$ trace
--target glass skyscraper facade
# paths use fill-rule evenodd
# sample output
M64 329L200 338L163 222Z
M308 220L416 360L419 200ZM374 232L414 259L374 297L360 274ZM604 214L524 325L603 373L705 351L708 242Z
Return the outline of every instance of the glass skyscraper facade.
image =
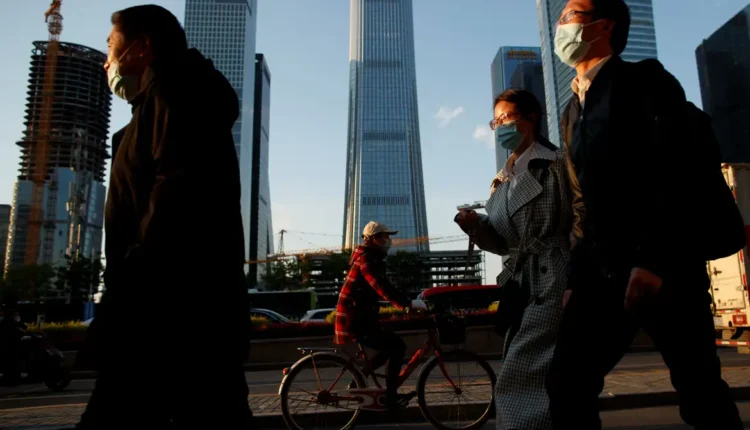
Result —
M184 27L186 32L189 46L197 49L207 58L211 59L217 69L223 73L237 93L240 103L241 114L233 127L233 136L240 167L242 194L241 207L246 247L250 242L252 203L251 205L253 159L253 125L256 30L257 8L257 0L186 0Z
M558 20L568 0L537 0L537 7L540 29L541 43L545 85L545 99L547 107L548 128L550 140L558 146L562 144L560 126L561 116L573 95L571 87L571 83L576 75L575 70L561 62L557 57L554 50L554 40ZM652 0L624 0L630 9L631 17L631 24L627 46L621 56L626 61L638 61L649 58L657 58L657 50Z
M253 152L251 230L249 256L249 260L266 260L269 254L274 254L272 218L269 173L269 152L271 75L264 54L255 54L255 89L254 96L255 100L253 128ZM248 270L248 279L261 284L263 272L269 267L265 264L250 264Z
M522 89L532 92L538 99L544 108L545 97L542 67L541 49L537 47L500 47L491 65L492 99L493 104L496 97L509 88ZM503 168L511 152L496 144L495 149L497 171ZM546 122L542 129L542 135L547 136Z
M750 89L750 6L747 6L716 31L697 48L696 52L703 108L712 117L715 131L722 155L722 162L733 163L750 163Z
M412 0L350 0L350 88L345 192L344 247L352 247L358 244L364 226L371 220L381 222L398 231L401 238L415 238L428 236L418 114ZM406 250L428 251L428 241L420 241Z

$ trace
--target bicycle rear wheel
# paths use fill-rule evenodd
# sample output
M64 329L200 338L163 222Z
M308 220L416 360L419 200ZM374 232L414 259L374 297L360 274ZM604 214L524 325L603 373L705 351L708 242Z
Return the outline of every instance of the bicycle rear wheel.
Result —
M360 413L359 403L351 400L344 401L336 399L337 395L346 396L348 388L365 388L364 378L358 369L341 356L328 353L316 353L300 359L289 371L282 381L280 389L280 399L282 414L289 430L348 430L353 428Z
M417 390L419 406L425 418L435 427L441 430L473 430L481 428L489 419L494 407L494 389L496 378L494 371L486 361L474 353L461 350L443 353L443 366L437 357L433 357L424 365L418 379Z

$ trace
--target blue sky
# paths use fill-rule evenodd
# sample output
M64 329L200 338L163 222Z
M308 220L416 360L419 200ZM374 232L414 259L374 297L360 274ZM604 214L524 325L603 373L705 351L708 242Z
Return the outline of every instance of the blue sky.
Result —
M275 229L331 234L327 236L290 233L284 240L288 250L341 244L338 236L342 231L348 83L349 0L258 0L257 52L265 53L272 75L270 143L271 194ZM539 30L534 0L413 0L420 121L429 231L432 237L461 234L452 221L456 205L486 198L494 171L494 153L482 131L491 117L490 65L500 45L539 46ZM0 51L3 94L0 98L0 203L11 203L14 179L18 173L19 152L15 143L22 135L26 85L32 40L47 39L43 16L49 0L0 1ZM749 0L654 0L659 59L681 81L690 99L701 105L694 51L698 44L747 4ZM105 51L111 12L141 2L128 0L63 0L64 29L62 40L90 46ZM110 132L128 123L130 110L125 102L114 99ZM182 21L184 17L184 0L151 0L171 10ZM500 270L499 258L489 257L486 272L491 281ZM436 245L433 249L465 249L465 242ZM210 207L210 202L196 202L196 210Z

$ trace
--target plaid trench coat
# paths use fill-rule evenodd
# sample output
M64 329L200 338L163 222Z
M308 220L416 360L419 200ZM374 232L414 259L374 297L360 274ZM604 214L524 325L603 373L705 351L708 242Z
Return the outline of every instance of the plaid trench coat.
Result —
M530 148L528 169L519 175L516 187L509 196L510 180L501 172L492 185L492 192L486 206L487 215L480 215L480 224L476 237L477 246L484 250L506 256L505 267L497 279L498 286L512 279L530 292L530 301L524 312L522 321L516 332L511 331L505 338L505 361L498 374L496 392L497 430L518 429L553 430L549 414L549 402L544 383L552 359L562 315L562 295L567 286L566 268L570 257L570 240L574 219L573 197L567 165L568 159L563 151L552 152L539 144ZM519 258L518 249L522 247L527 258Z
M378 301L387 300L400 309L409 306L407 298L390 283L386 276L386 265L385 260L388 254L377 248L360 245L354 251L351 258L350 267L345 283L340 293L336 309L334 344L342 345L354 342L357 336L368 324L377 325L379 310Z

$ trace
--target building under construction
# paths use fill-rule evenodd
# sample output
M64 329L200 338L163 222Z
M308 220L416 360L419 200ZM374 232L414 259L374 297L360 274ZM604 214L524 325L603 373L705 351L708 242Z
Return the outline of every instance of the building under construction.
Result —
M36 255L35 259L38 264L56 264L67 255L77 257L98 258L101 251L105 189L104 185L105 165L108 154L107 139L111 106L111 95L103 65L107 59L104 53L82 45L60 42L55 48L56 62L53 73L45 72L50 65L47 57L50 41L35 41L33 45L28 86L24 133L18 144L22 150L18 179L15 186L6 256L6 267L29 263L29 255ZM46 170L41 198L40 224L37 245L32 245L32 213L35 181L41 183L38 170Z
M484 284L484 251L473 252L470 258L466 250L441 250L423 252L412 254L406 261L406 265L412 264L414 269L388 266L388 277L397 283L399 278L405 276L409 278L409 285L399 285L409 296L415 296L427 288L442 286L478 285ZM329 254L308 254L296 256L299 261L305 261L308 265L308 273L303 274L307 287L312 287L317 293L337 295L344 281L344 275L338 279L325 271L325 262L330 258Z

